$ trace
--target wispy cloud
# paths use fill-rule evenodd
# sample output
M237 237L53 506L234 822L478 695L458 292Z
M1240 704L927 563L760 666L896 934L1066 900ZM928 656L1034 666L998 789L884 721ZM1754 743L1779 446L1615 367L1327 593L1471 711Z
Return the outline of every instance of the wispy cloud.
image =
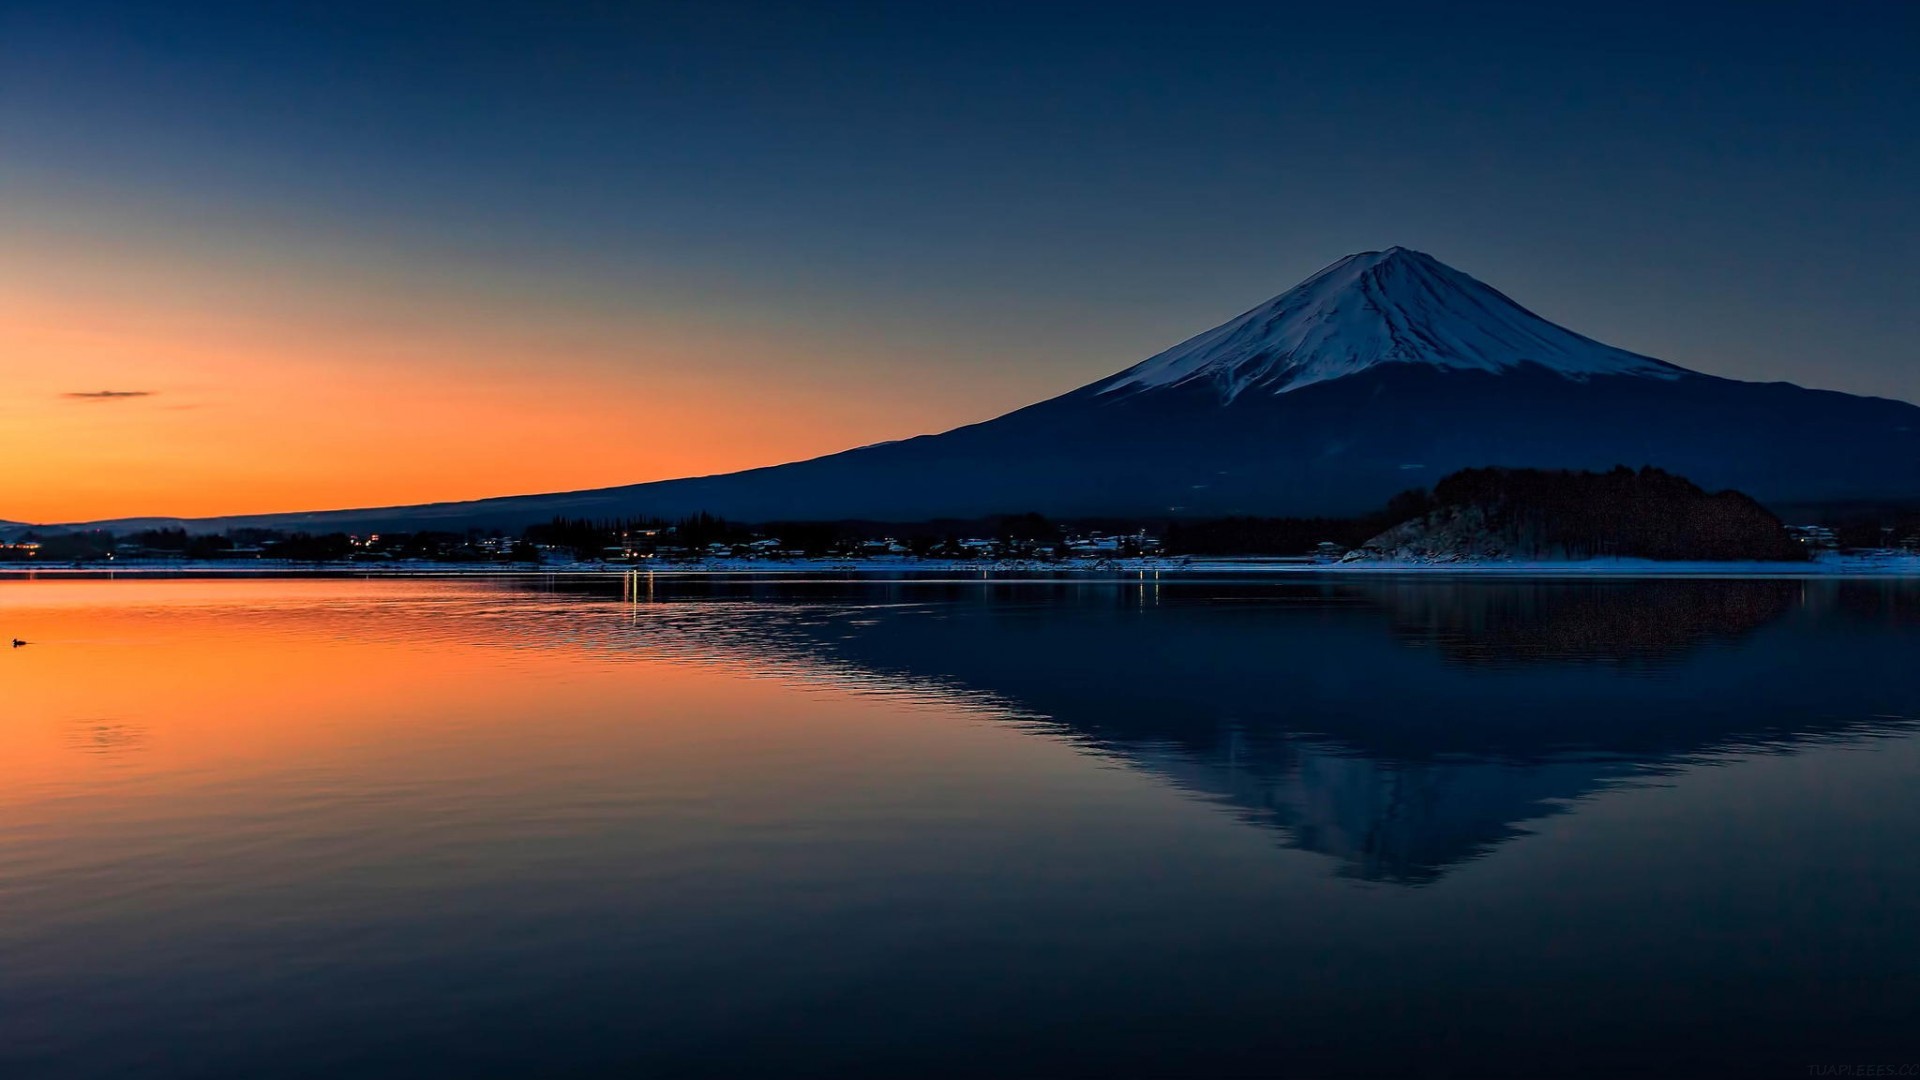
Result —
M62 395L66 399L97 402L149 397L155 392L140 390L125 391L115 390L102 390L87 392L69 392Z

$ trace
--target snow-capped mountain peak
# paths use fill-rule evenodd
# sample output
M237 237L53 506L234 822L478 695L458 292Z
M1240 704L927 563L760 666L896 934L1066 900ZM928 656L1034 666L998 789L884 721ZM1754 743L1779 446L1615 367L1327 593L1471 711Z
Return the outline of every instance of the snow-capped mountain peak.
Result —
M1597 375L1629 375L1671 380L1688 374L1683 368L1599 343L1539 317L1491 287L1420 252L1394 247L1343 257L1280 296L1093 386L1099 394L1118 394L1181 385L1212 385L1226 402L1248 392L1284 393L1386 364L1425 364L1443 368L1499 372L1532 364L1577 381Z

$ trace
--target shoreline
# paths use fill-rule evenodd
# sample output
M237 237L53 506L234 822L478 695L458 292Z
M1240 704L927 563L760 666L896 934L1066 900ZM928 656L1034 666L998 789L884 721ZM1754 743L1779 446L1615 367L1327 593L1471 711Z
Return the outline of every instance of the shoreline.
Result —
M888 582L971 582L1122 581L1248 577L1257 579L1371 577L1684 578L1920 578L1920 554L1878 553L1866 555L1830 555L1807 563L1661 561L1630 559L1567 561L1323 561L1292 557L1233 557L1179 560L1155 558L1105 560L1078 564L1001 561L834 559L777 561L724 559L642 566L591 563L507 564L426 563L370 564L252 563L160 561L109 565L0 565L0 580L112 580L124 578L461 578L532 577L621 578L635 576L662 578L745 577L766 582L783 578Z

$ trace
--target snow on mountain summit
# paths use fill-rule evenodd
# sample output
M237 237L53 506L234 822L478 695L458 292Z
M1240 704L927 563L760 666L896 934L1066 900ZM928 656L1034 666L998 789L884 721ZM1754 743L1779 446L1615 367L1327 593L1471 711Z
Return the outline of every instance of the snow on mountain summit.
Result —
M1498 291L1422 253L1397 247L1355 254L1335 262L1282 295L1093 386L1099 394L1131 393L1170 386L1213 385L1227 402L1254 390L1280 394L1391 363L1424 364L1442 368L1502 372L1530 363L1577 381L1596 375L1629 375L1673 380L1689 373L1683 368L1596 342L1537 316Z

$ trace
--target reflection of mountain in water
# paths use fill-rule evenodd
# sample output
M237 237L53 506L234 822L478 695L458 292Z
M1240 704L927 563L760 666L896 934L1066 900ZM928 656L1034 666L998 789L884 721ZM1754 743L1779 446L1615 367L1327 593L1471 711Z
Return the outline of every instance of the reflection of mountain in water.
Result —
M1628 582L1415 582L1265 586L1076 584L752 587L764 605L705 621L671 599L741 597L740 586L708 580L667 586L674 624L709 647L767 662L804 655L848 675L848 685L941 684L1047 716L1078 739L1230 807L1246 820L1278 829L1291 845L1337 857L1346 875L1405 884L1429 881L1522 832L1523 826L1607 785L1705 756L1791 746L1797 742L1902 725L1920 703L1920 676L1904 676L1920 633L1915 590L1900 584L1727 580Z

